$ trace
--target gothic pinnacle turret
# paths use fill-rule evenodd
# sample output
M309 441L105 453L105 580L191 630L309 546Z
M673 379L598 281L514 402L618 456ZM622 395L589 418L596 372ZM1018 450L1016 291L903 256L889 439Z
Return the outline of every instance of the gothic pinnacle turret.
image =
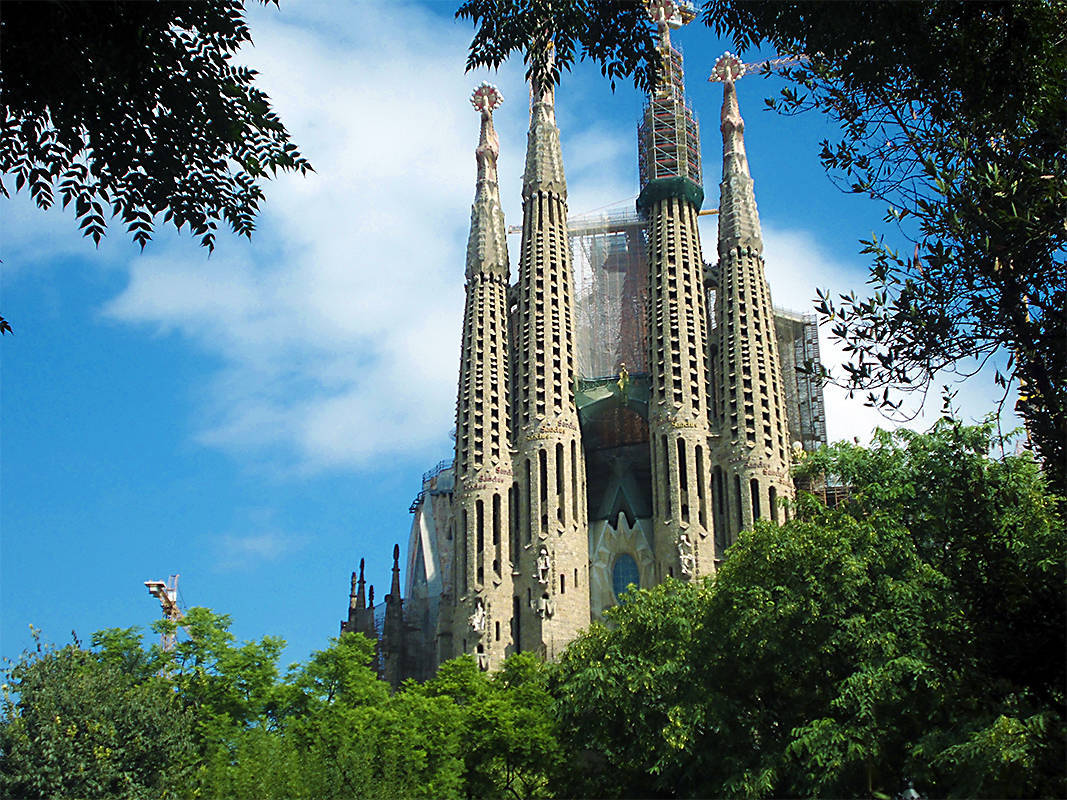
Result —
M723 154L718 246L720 282L716 296L716 354L713 365L719 389L715 408L721 445L714 481L719 497L717 516L725 533L721 545L728 545L741 529L750 527L758 518L780 519L779 498L791 498L794 489L789 473L789 433L771 298L764 271L762 235L744 143L744 123L740 113L735 84L746 69L736 56L726 53L716 61L711 79L723 82L724 92L721 122Z
M403 603L400 586L399 545L394 544L391 589L390 594L386 596L386 607L380 646L382 658L382 678L396 690L404 677L405 667L406 643L404 634Z
M698 127L685 98L681 55L670 43L669 29L693 18L683 7L669 0L655 0L649 8L659 27L663 74L646 107L640 135L642 189L637 207L648 218L649 276L649 337L652 396L648 410L652 466L654 546L659 581L670 576L692 579L714 573L715 553L711 510L709 393L707 363L707 319L702 260L697 219L702 197Z
M366 607L365 590L366 581L364 575L365 563L365 559L361 558L359 567L358 580L355 572L352 574L353 596L354 608L359 609L363 609Z
M476 154L478 170L466 264L466 298L456 419L455 484L449 522L449 538L455 541L455 554L450 575L446 575L442 593L442 608L438 628L438 656L441 661L463 653L474 654L483 669L498 667L511 643L507 621L511 603L511 554L509 550L509 488L512 482L511 446L508 431L508 288L509 266L496 169L499 147L491 115L503 100L499 90L485 82L475 90L470 100L481 116L481 134Z
M532 98L527 152L523 182L523 217L515 331L513 391L513 427L516 449L512 494L516 516L512 530L516 592L512 599L516 649L532 650L552 659L589 623L587 508L584 459L573 392L575 377L573 279L567 224L566 186L558 128L555 123L554 92L550 89Z
M351 632L363 634L371 638L375 638L373 618L373 588L371 592L370 608L367 604L365 594L364 561L361 557L358 574L354 571L351 575L351 584L348 615L348 619L341 622L341 633Z

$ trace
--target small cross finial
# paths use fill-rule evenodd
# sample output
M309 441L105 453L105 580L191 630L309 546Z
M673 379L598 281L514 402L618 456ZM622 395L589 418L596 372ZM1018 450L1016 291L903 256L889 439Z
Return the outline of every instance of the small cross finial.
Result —
M503 96L499 89L495 86L487 82L483 81L473 92L471 96L471 103L473 107L481 113L483 117L491 115L493 111L501 105L503 101Z
M727 51L716 60L709 80L723 82L733 82L742 77L745 73L746 69L744 63L735 55Z

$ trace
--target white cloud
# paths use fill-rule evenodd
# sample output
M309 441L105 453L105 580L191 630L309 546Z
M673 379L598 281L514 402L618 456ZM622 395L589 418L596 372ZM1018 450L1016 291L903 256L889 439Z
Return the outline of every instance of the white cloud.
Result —
M464 254L474 178L478 117L466 98L483 76L462 74L468 31L420 9L376 7L374 25L355 24L338 39L339 20L264 14L255 23L256 48L247 54L292 134L317 171L308 177L284 176L267 187L268 198L253 245L222 238L209 264L185 242L131 262L129 285L105 310L112 318L177 331L221 359L222 366L205 389L199 441L302 471L368 465L383 455L411 455L432 460L450 447L446 436L453 420L463 294ZM501 179L512 222L517 222L519 186L525 140L526 104L518 67L496 77L510 103L497 114L502 143ZM403 27L404 36L384 37L381 30Z
M906 397L901 416L890 419L874 408L865 406L866 392L849 398L845 390L830 384L824 390L828 437L832 441L858 439L865 444L875 428L894 429L898 427L927 428L939 417L942 407L942 386L957 392L953 405L965 421L977 422L994 410L1003 392L993 384L992 371L988 369L961 382L958 375L942 373L932 383L925 403L920 410L921 394L914 393ZM855 290L859 294L866 289L867 265L858 258L855 263L843 264L830 257L811 232L779 228L763 220L766 270L775 305L803 313L813 313L817 287L830 290L834 294ZM820 327L820 351L823 364L829 368L832 375L843 376L841 366L848 358L841 344L832 338L826 324ZM1008 402L1003 423L1008 429L1019 425Z
M433 461L450 450L447 434L453 424L469 205L473 196L478 117L466 98L484 77L499 85L507 101L495 117L501 141L500 180L507 223L517 225L521 218L521 178L526 142L528 95L518 62L493 75L462 73L470 29L417 7L376 6L374 24L324 17L320 7L286 6L284 14L256 13L256 48L247 53L281 116L317 172L305 177L283 176L267 187L268 198L252 245L224 238L208 264L189 242L157 248L155 255L130 261L130 284L105 310L113 318L179 332L222 362L204 390L197 437L202 443L264 461L285 472L368 467L381 457L409 456ZM574 100L561 92L559 117L569 120L563 136L573 210L584 211L629 196L634 146L625 133L607 130L566 106ZM518 256L517 237L511 237L513 269ZM403 36L385 36L382 31L403 29Z
M269 562L274 562L298 549L303 545L304 537L292 535L276 530L264 530L246 534L224 534L216 539L214 545L216 553L215 565L217 569L229 571L245 568L254 568Z

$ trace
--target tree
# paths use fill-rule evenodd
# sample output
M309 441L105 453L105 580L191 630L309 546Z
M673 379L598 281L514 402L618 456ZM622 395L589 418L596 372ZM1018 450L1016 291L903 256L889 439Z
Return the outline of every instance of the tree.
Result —
M1051 477L1067 484L1067 157L1067 4L1062 0L1026 0L1022 2L927 2L827 4L816 2L751 3L734 0L707 0L702 20L721 34L730 34L740 50L768 43L782 53L807 53L808 64L778 70L791 84L769 105L787 114L818 108L841 128L841 139L823 142L819 156L832 179L846 191L867 195L888 204L886 219L906 243L905 252L877 234L861 244L872 259L869 296L823 294L817 308L851 355L840 382L890 413L901 410L901 392L925 392L942 369L968 375L990 360L998 364L997 381L1020 383L1020 410ZM498 65L513 51L523 52L535 82L559 80L540 39L554 36L562 45L558 64L567 68L580 57L593 58L613 79L632 74L640 89L652 86L658 65L651 24L638 1L603 4L590 0L465 0L457 14L477 23L468 65Z
M82 232L99 244L109 214L120 218L132 239L144 248L160 218L182 230L186 225L205 247L212 248L220 219L236 233L250 237L263 192L260 181L282 171L308 172L310 164L301 156L263 92L255 86L256 71L233 64L233 54L252 37L244 19L244 0L214 0L191 2L26 2L7 0L0 16L0 85L5 107L0 137L0 176L7 175L17 191L26 187L38 206L48 209L58 197L65 207L72 203ZM0 193L8 197L8 187L0 180Z
M561 762L563 751L559 748L552 711L552 698L547 689L546 666L529 652L509 656L500 672L490 676L479 670L473 659L467 655L441 664L436 676L422 687L409 682L398 696L411 695L447 700L456 709L460 756L463 761L463 784L467 796L485 798L505 797L521 800L549 796L551 790L549 780ZM560 793L569 796L569 789Z
M828 509L809 495L801 497L795 518L781 527L764 523L740 536L714 580L698 586L670 582L637 594L610 615L613 628L595 626L568 649L553 680L562 747L592 750L572 762L563 779L585 796L793 796L890 797L912 779L925 794L954 797L1061 796L1067 788L1064 598L1067 534L1044 477L1027 456L990 460L991 426L967 428L946 420L929 434L881 433L870 449L841 444L810 458L801 468L808 475L833 473L854 489L844 508Z
M138 678L123 671L118 663L71 644L59 649L45 648L24 655L8 670L0 712L0 795L11 798L67 797L154 798L184 797L190 784L195 748L192 716L183 709L165 679L155 676Z

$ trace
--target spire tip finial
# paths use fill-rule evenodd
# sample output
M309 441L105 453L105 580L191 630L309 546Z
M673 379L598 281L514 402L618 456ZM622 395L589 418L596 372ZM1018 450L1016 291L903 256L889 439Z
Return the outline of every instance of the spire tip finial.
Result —
M672 28L678 28L688 24L696 17L697 13L692 3L687 0L647 0L648 12L658 26L668 26Z
M734 82L743 76L746 71L746 67L739 57L727 51L716 60L711 74L708 80L715 82Z
M471 96L470 101L473 107L480 112L483 117L491 116L492 112L502 104L503 100L503 96L499 89L494 85L484 80L479 86L475 88Z

